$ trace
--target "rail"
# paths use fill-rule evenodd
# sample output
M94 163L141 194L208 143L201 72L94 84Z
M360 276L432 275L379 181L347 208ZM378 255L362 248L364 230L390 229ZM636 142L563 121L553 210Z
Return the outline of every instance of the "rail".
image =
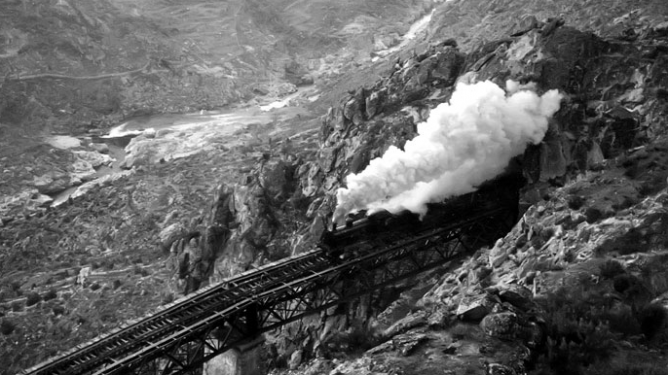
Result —
M365 252L354 257L336 262L323 250L315 250L260 267L230 278L189 295L140 320L131 322L120 328L22 372L23 375L136 374L176 374L201 373L202 364L214 357L261 333L274 330L286 324L418 274L453 260L467 253L489 239L491 231L498 230L500 221L512 225L511 211L504 207L457 215L441 227L428 230L407 238L373 238L365 243Z

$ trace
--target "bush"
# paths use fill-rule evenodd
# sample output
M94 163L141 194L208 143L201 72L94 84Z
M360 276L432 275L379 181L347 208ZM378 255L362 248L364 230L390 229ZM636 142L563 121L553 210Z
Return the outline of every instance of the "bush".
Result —
M115 264L113 260L109 260L109 259L103 261L102 266L105 270L112 270L115 268Z
M165 305L166 305L174 301L174 297L173 293L167 293L162 296L162 304Z
M56 316L61 315L62 315L65 313L65 309L63 306L59 305L55 305L54 307L53 305L52 311Z
M585 210L585 215L587 223L592 224L596 222L604 216L603 213L600 209L594 207L590 207Z
M666 375L665 363L661 363L664 361L643 360L633 355L628 355L621 359L608 365L598 367L588 375Z
M608 372L605 373L608 375L666 375L666 368L659 364L645 364L631 363L625 365L618 368L615 368Z
M3 319L0 323L0 333L4 335L8 335L12 333L16 328L15 324L9 320L5 319Z
M610 357L614 349L614 341L620 334L613 332L608 322L613 301L607 298L601 290L585 283L577 286L564 287L548 295L543 303L546 313L547 343L545 349L545 357L547 364L558 374L583 374L584 369L597 362L602 361Z
M639 168L638 161L636 160L632 160L628 159L623 161L622 165L625 169L624 174L627 178L633 179L637 178L640 174L641 172L641 168Z
M573 375L584 374L585 370L596 363L610 358L614 349L614 345L612 341L614 337L605 324L601 324L595 325L591 322L585 322L581 321L577 323L570 322L575 330L570 333L576 333L575 337L569 337L564 336L557 338L548 337L546 348L546 356L550 367L555 370L557 374L566 374Z
M447 330L452 336L454 338L458 340L475 338L479 331L479 326L476 324L471 324L462 322L458 322Z
M616 349L619 340L632 338L642 333L647 339L651 339L662 333L668 323L668 310L660 304L646 304L640 310L635 306L643 306L637 299L628 299L634 290L644 288L642 281L635 276L624 273L614 276L614 289L628 297L622 302L605 292L608 284L595 284L585 281L575 285L565 286L548 295L543 301L538 301L543 306L545 313L546 331L548 339L543 352L545 356L542 365L557 374L624 374L655 375L657 367L636 365L636 361L608 361ZM617 262L606 262L601 268L601 274L608 277L622 270Z
M573 210L578 210L584 205L585 201L585 199L581 196L573 195L569 195L567 198L567 203L569 208Z
M36 292L32 292L27 295L26 306L32 306L38 303L42 300L41 296L37 293Z
M618 275L626 273L625 272L624 266L620 263L614 260L610 259L604 263L599 266L600 276L606 279L611 279Z
M360 349L365 351L379 344L379 340L377 336L371 331L360 326L356 326L348 333L347 338L348 347L351 349Z
M51 288L43 297L43 299L44 301L48 301L54 299L58 297L57 291L53 288Z
M149 272L143 267L137 264L137 265L134 266L133 269L134 274L139 275L140 275L143 277L145 277L149 275Z
M619 293L623 293L633 287L637 286L641 282L636 276L627 274L619 274L613 278L613 286L615 290Z
M346 332L338 332L328 339L326 345L330 351L349 353L360 351L365 351L379 344L381 340L372 331L367 328L365 328L360 324L353 327Z
M653 303L642 308L638 313L638 319L642 333L644 334L646 338L651 340L653 338L665 328L668 316L668 312L666 311L665 307L657 303Z
M19 296L21 293L19 293L21 289L20 288L20 283L17 281L13 281L10 286L11 286L12 291L16 292Z
M620 333L626 336L634 336L642 333L636 316L631 307L624 305L620 306L616 306L614 309L607 312L602 315L602 319L608 322L608 326L612 332Z

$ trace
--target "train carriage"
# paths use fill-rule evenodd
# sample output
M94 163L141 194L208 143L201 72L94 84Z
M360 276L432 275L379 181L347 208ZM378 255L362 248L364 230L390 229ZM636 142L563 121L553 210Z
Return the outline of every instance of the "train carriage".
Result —
M428 204L427 212L422 219L416 214L406 210L396 214L392 214L384 210L379 211L367 216L365 211L349 215L344 226L333 226L331 230L326 229L322 235L319 246L327 251L332 258L338 259L355 257L362 252L382 245L381 241L393 243L402 239L417 236L423 233L446 225L455 221L459 218L467 217L478 212L490 211L496 208L510 208L514 215L513 220L517 218L519 199L519 191L524 184L524 180L520 173L506 173L484 183L474 192L453 197L441 202Z

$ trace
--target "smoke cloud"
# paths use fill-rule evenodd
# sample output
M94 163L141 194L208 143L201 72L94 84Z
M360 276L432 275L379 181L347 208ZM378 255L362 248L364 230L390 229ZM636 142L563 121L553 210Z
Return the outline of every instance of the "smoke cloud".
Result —
M433 110L426 122L418 124L418 135L405 144L404 150L391 146L381 158L375 158L363 172L346 176L346 188L340 188L337 192L338 205L333 218L337 223L348 213L366 209L372 212L384 209L394 213L407 209L415 213L426 214L426 203L440 201L446 198L474 191L477 186L503 172L511 158L524 152L527 145L541 142L548 127L548 119L559 109L562 96L557 90L551 90L539 97L533 90L531 85L523 86L510 80L506 83L508 94L490 80L473 84L458 83L449 103L442 103Z

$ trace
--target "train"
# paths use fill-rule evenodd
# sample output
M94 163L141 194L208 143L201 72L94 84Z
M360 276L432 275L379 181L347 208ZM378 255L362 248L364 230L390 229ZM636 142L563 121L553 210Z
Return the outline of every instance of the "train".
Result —
M414 237L432 230L478 214L503 208L515 221L519 213L519 192L526 182L521 173L505 173L480 185L476 191L470 193L452 197L441 202L429 203L427 212L422 218L417 214L407 210L394 214L384 210L368 215L366 211L361 211L347 216L345 224L338 226L334 224L330 227L326 226L320 238L318 247L324 250L333 259L340 260L358 256L365 251L381 246L382 239L386 238L390 242L406 238Z

